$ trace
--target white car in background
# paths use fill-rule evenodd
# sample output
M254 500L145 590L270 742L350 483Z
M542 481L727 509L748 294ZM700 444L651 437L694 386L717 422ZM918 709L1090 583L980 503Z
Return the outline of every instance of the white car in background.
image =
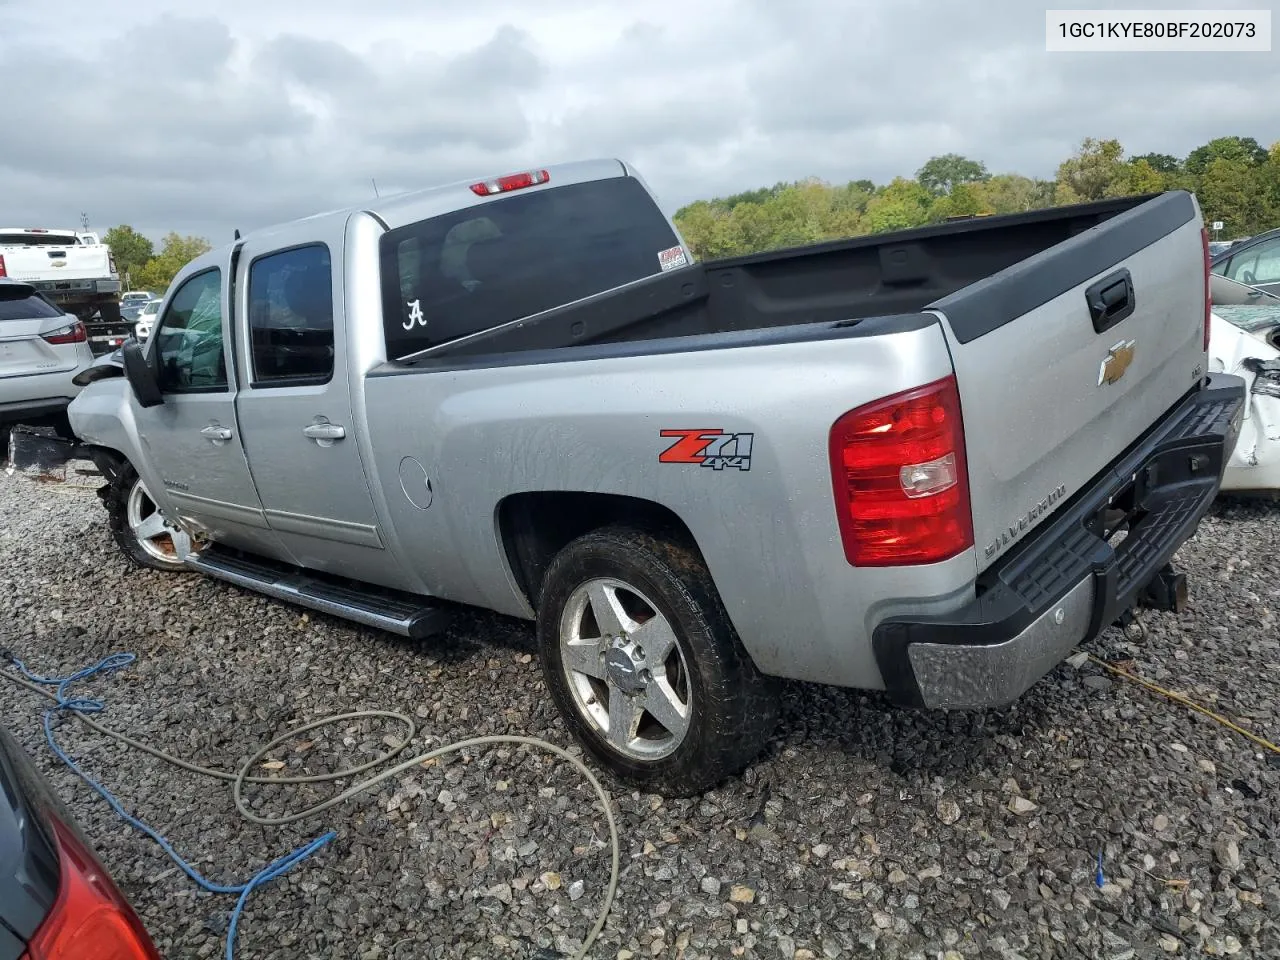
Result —
M1280 298L1257 288L1213 274L1211 291L1213 306L1210 335L1209 371L1235 374L1246 380L1247 401L1239 440L1226 468L1221 488L1223 492L1280 495Z
M71 379L94 362L84 322L56 306L28 283L0 278L0 421L6 428L19 424L35 426L53 425L61 432L67 432L66 407L80 391Z
M162 300L154 299L145 304L142 308L135 324L135 337L141 342L146 342L152 332Z

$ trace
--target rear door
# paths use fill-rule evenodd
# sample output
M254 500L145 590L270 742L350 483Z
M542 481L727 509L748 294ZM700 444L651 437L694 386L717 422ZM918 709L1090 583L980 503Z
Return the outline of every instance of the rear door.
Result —
M299 565L393 587L412 585L387 550L358 447L348 379L355 374L347 365L341 270L342 233L337 229L330 243L315 241L315 228L303 223L294 242L274 233L270 241L247 242L242 250L238 283L240 368L245 387L237 401L237 416L266 519Z
M1204 344L1205 260L1200 213L1189 193L1166 193L931 305L944 316L961 395L978 562L981 568L996 560L1159 420L1206 373Z

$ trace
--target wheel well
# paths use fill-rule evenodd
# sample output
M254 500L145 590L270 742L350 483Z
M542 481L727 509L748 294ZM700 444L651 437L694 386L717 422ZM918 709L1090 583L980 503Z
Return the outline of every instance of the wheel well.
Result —
M696 549L696 542L686 524L669 508L651 501L622 495L558 491L514 494L504 499L498 507L499 530L508 561L519 586L532 606L536 608L543 578L555 555L574 539L596 529L618 523L624 523L675 539Z
M102 473L108 483L113 483L120 472L129 462L124 455L113 449L96 445L82 445L78 448L80 454L88 457Z

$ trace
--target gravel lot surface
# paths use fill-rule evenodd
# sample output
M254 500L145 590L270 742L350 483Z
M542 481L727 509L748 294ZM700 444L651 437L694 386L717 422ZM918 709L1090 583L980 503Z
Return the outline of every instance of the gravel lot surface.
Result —
M593 956L620 957L1051 957L1280 956L1280 765L1237 734L1095 668L1062 666L1008 711L952 716L895 710L879 697L815 686L788 685L782 725L769 751L746 775L697 800L674 802L614 789L623 844L618 902ZM419 748L486 733L523 733L569 743L545 697L528 625L480 613L464 618L444 640L411 644L198 578L130 569L108 538L104 512L91 491L0 477L0 613L10 644L36 671L70 671L120 649L137 653L137 664L82 691L108 700L105 722L191 760L229 770L290 725L358 708L399 710L420 718ZM237 819L226 784L198 779L129 751L68 719L58 737L135 812L159 828L211 879L237 883L291 848L333 827L340 837L319 855L252 896L240 931L241 958L551 957L580 943L601 900L608 873L605 824L588 788L563 763L521 750L496 750L430 768L295 827L265 830ZM1280 506L1221 504L1180 557L1192 578L1191 610L1183 616L1147 613L1148 638L1135 646L1111 630L1094 647L1109 660L1133 660L1144 677L1191 694L1270 739L1280 738ZM220 957L233 898L202 893L50 756L38 724L43 700L0 684L0 719L23 741L66 798L168 957ZM318 772L378 754L396 729L371 723L338 728L280 753L289 773ZM259 810L279 813L319 799L332 787L303 793L267 788L254 793ZM1094 882L1099 849L1107 885Z

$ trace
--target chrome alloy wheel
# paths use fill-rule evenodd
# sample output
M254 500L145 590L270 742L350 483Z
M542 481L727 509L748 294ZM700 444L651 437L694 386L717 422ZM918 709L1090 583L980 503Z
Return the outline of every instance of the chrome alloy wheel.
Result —
M129 491L126 506L126 521L139 546L148 556L167 565L180 566L193 549L191 539L185 531L169 522L163 515L147 490L142 480L138 479Z
M636 760L655 761L673 754L689 731L692 709L692 690L686 656L670 623L653 602L634 587L618 579L602 578L584 582L571 593L560 620L560 650L563 669L578 712L617 752Z

